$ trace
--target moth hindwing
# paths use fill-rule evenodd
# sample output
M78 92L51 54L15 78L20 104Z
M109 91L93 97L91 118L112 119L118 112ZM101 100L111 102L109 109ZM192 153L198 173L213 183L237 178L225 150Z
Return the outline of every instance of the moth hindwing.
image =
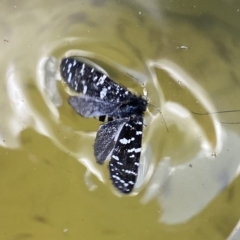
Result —
M63 79L71 89L79 93L79 95L70 97L68 101L75 111L80 115L87 118L92 117L103 119L110 119L112 120L100 126L94 144L94 154L98 163L103 163L106 159L111 158L109 165L110 175L114 186L120 191L127 194L131 192L136 182L141 151L143 122L143 116L147 106L147 100L130 92L127 88L116 83L107 76L90 66L73 58L65 58L61 60L60 71Z

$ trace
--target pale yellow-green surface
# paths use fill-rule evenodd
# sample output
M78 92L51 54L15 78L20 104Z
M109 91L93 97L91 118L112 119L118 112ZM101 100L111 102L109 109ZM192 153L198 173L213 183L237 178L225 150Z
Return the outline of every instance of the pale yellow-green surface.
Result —
M221 122L240 122L240 114L236 112L223 114L195 115L192 111L200 113L239 109L240 93L240 4L236 1L139 1L72 0L34 1L0 1L0 50L0 222L0 240L59 240L63 239L106 240L133 240L169 239L180 240L225 240L235 231L240 215L239 201L240 125L221 124ZM62 57L72 55L88 58L102 68L116 81L141 94L145 85L150 103L160 107L169 132L163 123L161 115L151 105L146 113L141 166L135 192L130 196L122 196L114 190L110 181L107 165L97 165L93 155L94 138L100 123L94 119L85 119L77 115L67 103L68 89L59 81L59 62Z

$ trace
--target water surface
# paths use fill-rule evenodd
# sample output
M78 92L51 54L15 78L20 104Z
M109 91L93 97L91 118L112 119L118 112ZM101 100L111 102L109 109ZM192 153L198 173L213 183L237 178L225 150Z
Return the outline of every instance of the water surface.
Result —
M25 1L2 1L0 28L2 39L1 44L0 119L0 187L1 191L0 206L0 239L176 239L234 239L239 219L239 143L240 125L223 123L240 121L238 113L198 115L191 112L204 113L239 109L239 87L240 31L239 27L240 5L235 1L211 1L211 4L200 1L147 1L106 1L102 0L82 1ZM118 83L124 85L141 96L146 88L150 103L160 108L169 132L156 108L149 106L145 116L145 124L140 172L134 193L130 196L121 196L112 186L106 164L100 167L94 159L92 145L100 123L94 119L85 119L77 115L67 103L69 92L62 83L59 73L59 63L62 57L78 56L92 61Z

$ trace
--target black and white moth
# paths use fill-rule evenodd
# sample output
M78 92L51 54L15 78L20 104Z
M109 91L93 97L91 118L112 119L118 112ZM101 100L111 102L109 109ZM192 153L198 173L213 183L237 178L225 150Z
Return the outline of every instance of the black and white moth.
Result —
M147 100L130 92L127 88L116 83L107 76L94 68L87 65L73 58L65 58L61 60L60 68L61 76L68 86L73 90L79 93L79 95L69 97L68 102L78 114L84 117L89 118L95 117L102 121L105 119L111 120L106 123L101 125L97 133L94 145L94 154L98 163L103 163L106 159L111 158L109 165L110 175L114 186L123 193L127 194L131 192L135 184L137 177L141 150L143 123L143 116L147 106Z

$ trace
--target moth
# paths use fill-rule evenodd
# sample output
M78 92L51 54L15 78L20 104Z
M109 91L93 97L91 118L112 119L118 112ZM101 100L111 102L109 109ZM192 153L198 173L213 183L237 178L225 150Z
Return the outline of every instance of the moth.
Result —
M101 164L105 162L105 160L110 159L109 165L110 177L115 187L122 193L127 194L133 190L137 177L141 152L143 123L143 116L147 106L147 101L144 97L133 94L125 87L115 82L103 73L85 63L70 57L61 60L60 67L60 72L63 79L66 84L79 95L69 97L68 102L78 114L86 118L98 118L100 121L109 120L101 125L97 133L94 145L94 154L97 162Z

